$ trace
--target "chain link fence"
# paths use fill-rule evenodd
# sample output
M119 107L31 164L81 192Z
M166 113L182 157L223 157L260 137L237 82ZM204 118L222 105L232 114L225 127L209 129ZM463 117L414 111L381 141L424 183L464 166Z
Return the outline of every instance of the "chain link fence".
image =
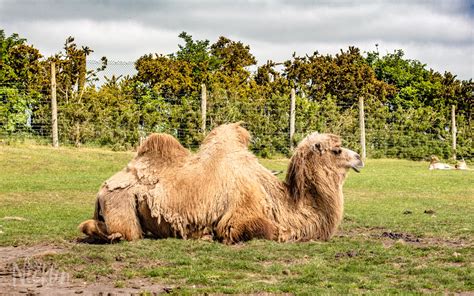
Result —
M311 103L300 94L296 95L295 132L290 138L290 93L269 99L264 97L256 97L250 102L216 91L208 91L206 101L206 129L202 129L201 95L166 98L150 92L146 93L115 91L113 86L136 75L134 62L109 61L105 70L98 72L97 77L89 82L90 86L81 97L70 97L58 96L58 124L60 145L83 145L106 146L116 150L134 149L144 137L153 132L170 133L188 148L196 149L207 132L219 124L231 122L242 121L253 137L251 148L262 157L290 154L292 142L297 142L312 131L336 133L341 136L346 147L362 152L359 105L343 103L329 99ZM364 110L366 149L368 157L389 157L423 159L433 154L446 158L453 154L450 110L437 113L438 119L446 123L444 130L434 130L429 127L411 128L407 121L415 121L423 115L416 110L408 110L400 117L390 117L390 122L379 118L384 107L371 105ZM6 143L17 140L32 139L41 143L50 143L52 136L51 107L51 94L49 90L35 91L0 83L0 142ZM473 131L462 117L458 133L457 156L472 161ZM89 71L101 67L100 61L87 61ZM105 92L106 85L111 85Z

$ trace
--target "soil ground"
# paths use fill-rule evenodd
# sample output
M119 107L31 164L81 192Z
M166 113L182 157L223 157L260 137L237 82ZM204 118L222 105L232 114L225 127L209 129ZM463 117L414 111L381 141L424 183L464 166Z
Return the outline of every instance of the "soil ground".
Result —
M88 283L77 279L73 279L69 273L56 270L54 266L50 265L45 265L41 260L41 256L56 254L67 251L66 249L51 245L37 245L26 247L4 247L0 248L0 295L111 295L140 295L146 293L149 295L155 295L172 292L172 288L160 286L146 281L145 279L133 280L129 281L126 286L132 288L125 288L115 287L111 282L104 279L99 279L94 283Z

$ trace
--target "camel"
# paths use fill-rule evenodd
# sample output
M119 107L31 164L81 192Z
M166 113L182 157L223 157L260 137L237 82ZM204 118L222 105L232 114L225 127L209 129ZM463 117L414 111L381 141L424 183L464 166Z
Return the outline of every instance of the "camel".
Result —
M468 168L466 163L464 159L462 159L456 163L455 168L457 170L470 170L472 169Z
M343 216L343 184L349 169L354 169L357 173L364 165L357 153L341 146L341 139L337 135L312 133L300 142L290 160L286 180L281 182L274 174L259 163L257 157L247 149L251 134L238 123L220 125L209 133L195 154L186 149L172 136L165 134L152 134L143 142L133 160L121 171L106 181L100 189L96 201L94 218L80 223L79 228L88 238L98 242L111 242L122 239L130 241L148 237L159 238L210 239L229 244L255 239L267 239L282 242L316 240L329 240L338 228Z
M443 163L441 163L438 157L434 155L433 154L430 158L430 161L429 170L449 170L453 169L453 167L447 164Z

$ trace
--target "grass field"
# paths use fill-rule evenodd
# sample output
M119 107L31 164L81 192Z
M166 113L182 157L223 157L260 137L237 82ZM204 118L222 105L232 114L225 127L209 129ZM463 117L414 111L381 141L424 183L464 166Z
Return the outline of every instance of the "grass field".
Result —
M181 294L206 293L231 293L288 292L298 294L328 293L332 294L361 293L439 293L474 292L474 171L428 171L428 163L400 160L368 160L360 175L351 171L345 185L345 211L344 220L337 235L330 242L281 243L257 240L230 246L212 242L169 239L163 240L144 240L107 245L90 245L76 243L78 223L93 216L95 193L102 182L125 165L132 157L132 153L92 149L62 148L56 151L46 146L0 146L0 247L24 247L52 246L62 252L35 256L35 260L52 265L69 273L72 279L90 283L108 283L119 289L128 287L140 279L149 286L157 285L170 287L169 292ZM271 169L286 170L287 160L262 160L263 164ZM144 287L134 287L142 291L146 291Z

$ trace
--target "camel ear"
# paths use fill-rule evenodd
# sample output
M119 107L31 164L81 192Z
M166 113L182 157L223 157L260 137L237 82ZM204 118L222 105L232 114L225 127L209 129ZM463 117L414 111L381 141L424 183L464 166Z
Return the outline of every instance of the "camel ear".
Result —
M314 150L312 151L319 152L320 155L324 154L324 152L325 152L323 147L322 147L321 143L317 142L319 143L315 143L312 148Z

